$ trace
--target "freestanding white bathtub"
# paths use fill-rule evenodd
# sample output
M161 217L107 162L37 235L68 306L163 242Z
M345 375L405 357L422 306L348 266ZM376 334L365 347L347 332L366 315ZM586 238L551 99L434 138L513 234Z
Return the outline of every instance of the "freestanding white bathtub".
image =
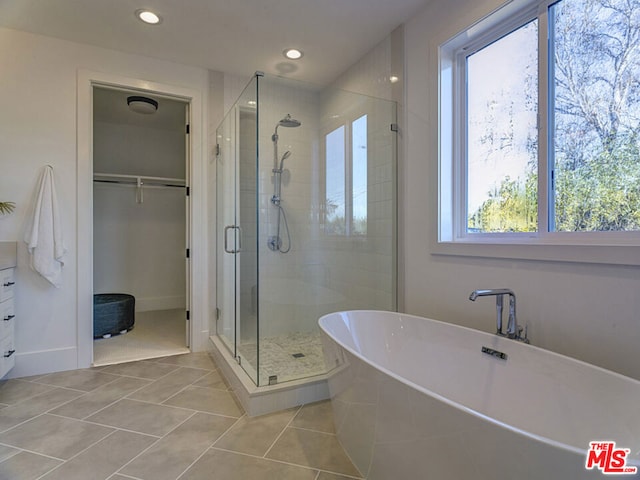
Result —
M615 441L616 447L631 449L624 459L627 467L640 466L640 382L618 374L545 350L494 335L433 320L398 313L374 311L350 311L326 315L319 320L327 365L334 370L329 382L338 438L358 469L369 480L576 480L596 478L640 478L640 474L605 475L600 468L586 469L587 452L594 441ZM482 351L483 347L495 351L494 355Z

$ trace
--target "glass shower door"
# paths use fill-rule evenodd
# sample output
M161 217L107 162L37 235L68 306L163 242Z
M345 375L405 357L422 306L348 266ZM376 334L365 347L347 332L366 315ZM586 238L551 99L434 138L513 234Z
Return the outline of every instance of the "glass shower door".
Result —
M258 293L257 210L257 79L253 78L216 132L218 147L216 166L216 209L217 263L216 287L217 299L217 334L243 369L257 385L258 379Z
M216 236L217 242L216 263L217 267L216 274L216 333L235 358L236 355L236 327L235 323L236 309L235 257L236 243L235 236L236 214L236 160L235 119L233 114L229 114L216 131L217 141L216 176Z

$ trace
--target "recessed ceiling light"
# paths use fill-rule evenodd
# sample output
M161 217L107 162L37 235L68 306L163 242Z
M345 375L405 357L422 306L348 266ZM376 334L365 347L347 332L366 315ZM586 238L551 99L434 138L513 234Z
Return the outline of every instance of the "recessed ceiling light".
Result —
M397 83L399 81L399 77L394 75L391 75L389 79L391 83Z
M303 55L303 52L297 49L291 48L290 49L286 49L283 53L285 57L289 59L294 60L300 59Z
M148 24L152 24L153 25L161 23L162 19L160 16L151 11L143 9L140 9L135 12L136 17L142 21Z

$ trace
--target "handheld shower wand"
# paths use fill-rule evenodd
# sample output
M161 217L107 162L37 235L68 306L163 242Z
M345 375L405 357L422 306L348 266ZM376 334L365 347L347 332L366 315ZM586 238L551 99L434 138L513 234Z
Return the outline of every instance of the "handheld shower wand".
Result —
M281 204L281 199L282 177L284 161L291 156L291 151L287 151L283 154L278 164L278 127L298 127L302 123L292 118L288 113L284 118L279 121L271 138L274 145L274 165L272 171L274 175L274 193L271 199L271 203L278 209L276 222L277 228L277 234L268 238L268 247L273 251L278 251L281 253L287 253L291 247L291 239L285 212ZM282 240L280 237L281 219L284 220L284 225L287 235L287 246L286 250L282 249Z

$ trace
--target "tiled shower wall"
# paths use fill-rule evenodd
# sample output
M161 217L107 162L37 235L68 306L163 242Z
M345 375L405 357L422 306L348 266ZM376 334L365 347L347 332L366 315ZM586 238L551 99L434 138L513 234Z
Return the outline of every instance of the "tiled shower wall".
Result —
M259 167L257 175L246 175L239 183L247 195L241 199L241 216L248 219L257 206L259 214L258 231L247 227L243 233L245 256L240 273L243 338L255 336L256 307L260 301L260 338L284 333L316 331L319 316L334 311L359 308L392 309L396 308L396 190L396 163L392 158L397 146L397 133L391 132L390 123L396 121L389 108L390 103L378 99L397 100L402 97L402 32L399 28L329 87L318 88L308 84L267 76L260 79L259 120ZM325 198L324 136L330 131L328 117L342 114L353 107L353 101L360 103L362 108L375 107L368 117L368 223L366 236L338 238L325 234L322 214ZM271 251L267 246L268 238L276 232L277 209L270 202L274 190L273 177L274 153L271 137L279 120L288 114L303 123L297 128L279 127L278 157L289 149L292 155L285 161L281 196L291 235L292 250L285 254ZM225 112L231 107L248 81L224 74L224 94ZM248 172L256 158L250 154L244 157L242 169ZM259 189L258 203L248 195L256 184ZM280 235L286 248L287 238L283 222ZM247 129L242 141L252 142L252 134ZM338 90L369 94L379 100ZM260 260L251 256L257 249ZM255 278L259 266L259 283ZM392 75L399 81L391 82Z

